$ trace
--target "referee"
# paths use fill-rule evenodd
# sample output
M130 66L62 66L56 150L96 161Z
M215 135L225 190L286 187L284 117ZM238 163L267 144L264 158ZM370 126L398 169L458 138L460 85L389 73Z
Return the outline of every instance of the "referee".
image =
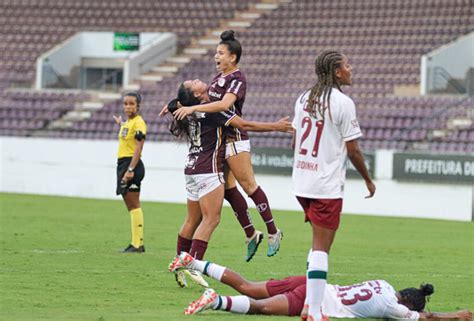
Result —
M131 216L131 231L132 237L131 244L121 252L125 253L141 253L145 252L143 240L143 223L144 225L143 213L140 203L140 186L145 174L144 165L140 158L146 135L147 126L142 117L138 114L141 100L141 95L137 92L127 92L123 98L123 107L127 120L123 122L121 116L113 116L117 124L120 124L117 170L117 185L116 194L122 196L126 206Z

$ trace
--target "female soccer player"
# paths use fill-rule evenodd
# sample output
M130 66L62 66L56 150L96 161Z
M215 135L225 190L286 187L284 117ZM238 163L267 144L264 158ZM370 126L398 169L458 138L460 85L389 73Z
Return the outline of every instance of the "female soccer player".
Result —
M224 197L224 189L223 168L225 147L223 127L231 126L240 130L255 131L280 131L285 132L292 131L291 124L284 118L274 123L265 123L246 121L234 113L228 111L216 113L196 113L186 117L182 120L174 119L170 129L173 135L186 139L189 143L189 152L186 163L185 172L188 214L178 236L177 255L183 251L189 252L198 259L202 258L207 248L210 237L219 223L221 210ZM173 112L183 106L188 106L197 104L208 99L207 92L207 85L198 80L184 82L179 88L178 99L171 101L168 105L169 112ZM175 273L178 256L170 265L170 271ZM178 284L183 285L178 274L177 278Z
M124 95L123 100L123 109L128 119L123 123L121 116L113 116L117 124L120 124L117 170L117 185L116 194L121 195L131 216L131 228L132 240L129 246L122 251L125 253L141 253L145 252L143 241L143 213L140 203L140 186L145 174L145 170L144 165L140 158L146 135L147 127L145 122L139 114L141 95L137 92L129 92Z
M279 251L282 232L276 227L266 194L258 184L255 179L251 162L249 137L246 131L235 127L230 126L225 130L227 135L225 157L227 165L231 172L226 171L225 198L231 205L234 212L247 237L247 250L246 261L249 262L257 251L259 245L263 238L263 234L255 229L249 216L247 203L236 187L236 179L255 204L257 209L266 225L268 234L268 245L267 256L273 256ZM231 111L241 117L246 93L246 78L238 66L243 51L240 42L235 38L234 31L228 30L221 33L221 41L217 48L214 58L218 72L208 88L209 103L196 105L175 111L175 117L180 120L194 112L214 112Z
M294 130L294 161L292 177L294 192L305 213L306 220L312 225L312 250L308 256L307 283L307 297L309 304L309 315L314 321L321 320L320 306L323 299L328 269L328 255L338 227L342 208L342 202L346 168L347 155L365 181L370 197L374 195L376 188L372 181L365 165L363 156L358 145L357 139L362 136L356 116L355 106L352 100L342 92L341 86L352 84L352 68L346 56L335 50L325 50L317 56L315 63L317 82L311 89L304 92L296 101L293 124Z
M184 251L180 256L181 269L195 270L210 276L218 281L231 287L243 295L237 296L220 296L212 289L207 289L199 299L191 303L185 310L185 314L196 314L208 309L221 310L235 313L297 316L303 314L306 292L306 276L293 276L280 280L271 280L260 282L253 282L245 279L237 273L229 269L211 262L197 260ZM321 307L324 317L347 318L376 318L425 320L448 319L472 320L472 313L466 309L450 313L424 312L426 297L435 292L432 284L424 284L417 288L408 288L397 291L385 280L371 280L356 284L345 286L326 284L323 300ZM312 320L308 316L307 321Z

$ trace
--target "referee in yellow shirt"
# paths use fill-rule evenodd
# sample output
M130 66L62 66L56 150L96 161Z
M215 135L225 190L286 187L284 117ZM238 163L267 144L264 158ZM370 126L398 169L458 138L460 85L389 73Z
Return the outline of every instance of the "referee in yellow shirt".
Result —
M122 195L124 201L131 216L131 228L132 240L130 245L121 252L126 253L141 253L145 252L143 240L143 230L144 220L139 198L141 182L143 180L145 173L144 165L140 158L146 135L147 127L145 122L142 117L138 114L141 100L141 95L137 92L127 92L123 98L123 107L127 120L123 122L121 116L113 116L117 124L120 124L117 170L117 187L116 191L117 195Z

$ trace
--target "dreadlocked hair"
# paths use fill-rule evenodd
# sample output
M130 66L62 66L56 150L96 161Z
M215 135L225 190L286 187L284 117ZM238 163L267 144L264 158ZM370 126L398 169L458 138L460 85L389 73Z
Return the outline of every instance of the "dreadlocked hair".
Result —
M330 111L330 98L332 90L335 87L340 90L341 89L336 77L336 69L340 67L343 59L343 54L335 50L324 50L316 57L315 64L315 72L317 77L317 81L310 91L308 103L306 108L312 117L317 118L319 114L324 121L325 110L328 109L330 118L332 119Z
M420 312L424 310L426 302L426 296L430 296L434 292L434 288L432 284L421 284L419 289L413 288L407 288L400 291L400 295L406 302L411 304L413 310Z
M173 100L167 105L171 115L177 108L178 103L183 106L191 106L201 104L198 98L194 96L194 94L190 88L186 88L182 82L178 90L178 98ZM189 119L187 117L181 120L178 120L173 117L173 119L169 127L171 134L179 139L184 140L189 140L190 136ZM190 117L194 116L189 116Z

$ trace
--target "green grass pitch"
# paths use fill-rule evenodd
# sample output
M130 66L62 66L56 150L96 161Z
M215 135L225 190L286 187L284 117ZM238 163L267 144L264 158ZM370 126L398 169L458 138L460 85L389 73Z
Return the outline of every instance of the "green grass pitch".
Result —
M114 201L8 194L0 194L0 224L1 228L0 257L0 320L16 321L45 320L117 321L122 320L179 320L183 319L210 320L292 320L287 317L248 316L209 311L197 316L182 316L183 309L203 291L193 283L186 289L178 288L172 275L167 272L167 266L175 253L177 231L186 212L184 205L145 202L143 206L145 217L145 255L117 253L130 242L130 218L121 200ZM329 282L335 284L349 284L369 279L382 278L393 284L397 289L429 282L435 285L435 292L427 307L433 311L446 311L464 308L474 310L474 246L473 223L344 215L330 257ZM236 270L250 279L260 280L304 273L311 237L310 226L303 223L303 213L274 211L276 222L284 232L282 248L276 257L266 258L266 238L259 251L250 263L244 262L244 235L229 208L224 208L221 223L213 236L206 254L207 259ZM234 295L234 291L209 279L212 286L221 294ZM264 231L264 226L256 211L252 209L252 217L257 227Z

